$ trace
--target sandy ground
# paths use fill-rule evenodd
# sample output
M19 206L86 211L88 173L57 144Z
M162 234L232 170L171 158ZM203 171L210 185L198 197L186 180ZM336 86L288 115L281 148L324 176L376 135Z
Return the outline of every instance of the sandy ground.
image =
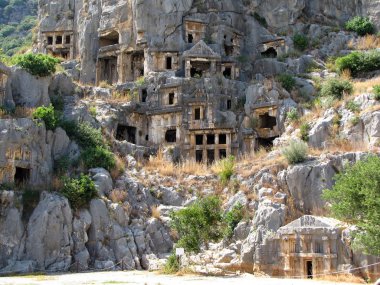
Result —
M227 284L250 285L254 284L261 285L300 285L304 284L309 285L350 284L352 283L338 283L323 281L303 280L281 279L259 278L247 274L234 277L213 277L191 276L173 276L159 275L155 273L143 272L134 272L108 272L86 273L73 274L51 275L28 276L20 277L0 277L0 284L19 285L29 285L36 284L40 285L51 284L68 284L66 285L81 284L95 285L100 284L126 284L161 285L171 284L176 285L188 284L191 285L208 285L212 284L223 285Z

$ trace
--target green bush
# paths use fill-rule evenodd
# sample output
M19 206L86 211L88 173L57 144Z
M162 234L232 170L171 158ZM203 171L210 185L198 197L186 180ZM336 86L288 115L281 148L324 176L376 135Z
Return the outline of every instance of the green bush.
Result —
M337 99L341 99L342 98L344 94L350 95L353 91L353 87L352 83L346 80L331 78L333 79L330 79L324 83L323 84L321 90L321 96L325 97L329 97Z
M282 149L282 153L287 160L289 164L295 164L300 163L306 160L308 151L308 146L305 142L301 141L292 140L288 146Z
M297 121L299 118L298 112L296 108L293 108L289 110L286 115L287 119L291 121Z
M53 106L51 105L47 106L49 107L41 106L43 107L38 107L33 113L33 119L45 121L44 122L47 130L54 130L57 126L57 118L56 113Z
M64 179L64 183L62 193L66 197L67 197L71 205L75 209L79 209L85 207L93 198L97 197L97 192L94 183L88 175L81 175L78 179L72 178L73 179L67 178Z
M309 138L310 126L308 123L303 123L300 127L300 137L303 141L308 142Z
M377 85L373 86L374 99L378 101L380 101L380 85Z
M357 16L347 22L345 26L346 30L356 32L358 35L363 36L367 34L374 34L375 30L375 27L371 20L367 17L363 17Z
M293 36L293 40L294 46L295 48L301 51L304 51L308 46L309 45L309 41L307 37L301 34L296 34Z
M81 158L84 163L85 167L89 169L92 168L100 167L109 170L109 171L114 168L116 164L114 154L110 151L101 146L98 146L94 147L85 148L81 155Z
M234 173L235 164L235 160L234 156L230 156L218 162L219 170L218 175L222 183L225 184L228 182Z
M277 77L277 78L280 83L281 83L282 87L286 89L290 93L295 86L296 84L296 81L292 75L288 74L282 74Z
M234 206L232 210L227 213L224 218L226 225L225 237L230 238L233 236L234 232L234 230L241 220L243 219L244 215L244 207L239 202L238 204Z
M165 274L173 274L178 272L180 268L180 265L175 254L176 253L172 253L169 257L164 267L163 272Z
M202 245L207 245L209 241L217 242L221 240L225 231L223 225L223 216L220 199L215 196L210 196L198 200L188 207L172 213L170 214L171 220L170 225L179 235L178 247L182 247L189 252L199 252Z
M99 146L106 148L106 146L103 140L102 134L100 130L93 127L88 122L82 123L77 123L73 121L65 121L61 123L62 128L65 130L69 137L77 142L80 147L85 148L95 148Z
M361 72L367 72L374 71L380 69L380 51L373 50L368 52L363 52L355 51L346 56L340 57L336 59L335 64L336 68L339 73L343 72L345 70L350 70L352 76L357 76Z
M60 63L60 60L50 56L42 54L38 54L26 53L28 54L16 55L13 59L13 63L27 70L31 74L37 76L43 77L48 76L56 72L56 64Z
M367 253L373 255L380 255L380 208L380 157L373 155L345 169L335 177L335 184L331 190L325 189L322 197L331 203L331 211L334 217L356 225L357 229L354 233L354 237L353 241L354 247Z

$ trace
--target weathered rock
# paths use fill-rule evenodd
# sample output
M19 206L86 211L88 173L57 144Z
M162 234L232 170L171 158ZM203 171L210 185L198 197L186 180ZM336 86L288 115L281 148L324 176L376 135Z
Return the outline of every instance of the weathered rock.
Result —
M111 177L108 171L102 168L98 168L94 169L90 169L89 171L91 176L99 195L101 196L108 195L113 188L113 182Z

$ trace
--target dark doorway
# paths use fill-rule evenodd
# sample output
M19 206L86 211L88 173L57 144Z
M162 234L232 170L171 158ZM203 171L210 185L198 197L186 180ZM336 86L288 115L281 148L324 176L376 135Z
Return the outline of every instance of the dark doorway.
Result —
M231 79L232 71L231 67L226 67L223 73L223 76L228 79Z
M175 143L176 141L176 134L177 134L176 130L167 130L165 136L165 138L166 142L171 143Z
M259 118L259 127L262 128L267 128L272 129L276 126L277 122L277 121L276 117L273 117L271 116L267 113L263 114L265 115L260 115Z
M169 105L174 105L174 100L175 94L173 93L169 93Z
M172 68L172 57L166 57L166 69L171 70Z
M142 101L144 104L147 100L148 94L146 89L142 89Z
M120 141L124 141L125 140L133 144L136 144L136 131L137 131L136 127L132 127L123 125L118 125L116 135L116 139Z
M47 37L47 39L48 45L52 45L53 43L53 38L54 37L51 36Z
M215 152L212 148L211 150L207 150L207 163L210 164L214 163L215 159Z
M188 34L188 43L193 43L193 35L192 34Z
M219 152L219 159L223 159L227 157L227 153L225 149L220 149Z
M262 56L266 58L276 58L277 56L277 51L272 47L270 47L270 48L266 50L267 51L261 53Z
M231 100L227 100L227 110L231 110L232 108L232 101Z
M196 145L203 145L203 135L196 135Z
M215 143L215 135L211 134L208 134L207 137L207 144L210 145L214 145Z
M65 38L65 44L70 44L71 42L71 36L67 35Z
M14 181L16 185L25 184L26 184L29 182L30 178L30 169L26 168L16 167L15 175L14 177Z
M309 279L313 279L313 265L312 261L306 261L307 277Z
M56 39L56 44L62 44L62 36L57 36Z
M219 134L219 144L223 145L226 144L227 144L227 138L226 134Z
M256 150L260 150L258 149L263 148L267 150L271 150L273 147L273 141L278 137L274 137L270 138L257 138L257 142L256 146L257 146Z
M203 150L196 150L196 162L198 163L202 163L203 161Z
M201 109L199 108L195 108L194 113L194 120L200 120L201 118Z

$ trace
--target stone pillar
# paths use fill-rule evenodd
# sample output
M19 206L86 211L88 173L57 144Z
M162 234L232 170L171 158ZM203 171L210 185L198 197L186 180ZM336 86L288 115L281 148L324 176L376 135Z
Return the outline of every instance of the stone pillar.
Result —
M210 72L210 76L214 75L216 72L216 62L217 61L213 60L211 62Z
M233 134L229 133L227 134L226 135L226 141L227 147L226 152L227 156L231 155L232 148L231 143L232 135Z
M101 80L101 64L99 59L98 58L96 65L96 85L100 85L99 84Z
M186 78L190 78L191 76L191 63L190 59L187 59L185 65L185 76Z

